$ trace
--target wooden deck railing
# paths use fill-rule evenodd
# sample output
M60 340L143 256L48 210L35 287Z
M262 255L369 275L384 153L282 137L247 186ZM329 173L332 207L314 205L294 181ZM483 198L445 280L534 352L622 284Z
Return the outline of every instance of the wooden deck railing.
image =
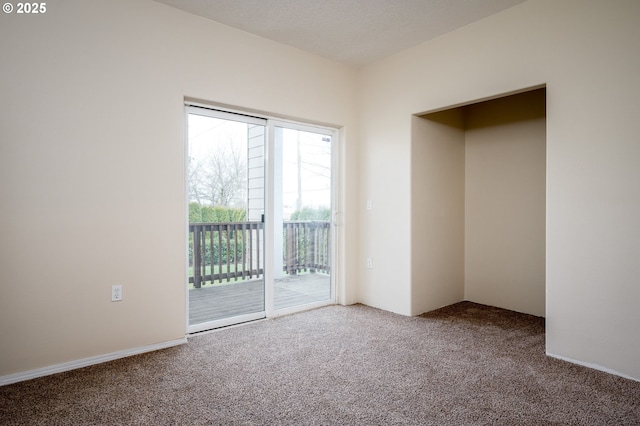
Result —
M189 223L189 263L190 271L189 282L199 289L204 283L258 278L264 274L263 256L264 222L245 222L215 223ZM291 275L303 272L329 272L329 247L330 225L328 221L289 221L283 223L283 271Z
M294 275L300 272L304 272L308 271L312 273L319 272L329 273L330 257L329 249L330 233L330 223L327 221L289 221L283 223L283 257L284 255L283 268L284 272Z
M261 260L263 229L264 224L260 222L234 222L230 223L193 223L189 225L190 273L189 282L199 289L203 283L235 279L243 279L261 276L264 272Z

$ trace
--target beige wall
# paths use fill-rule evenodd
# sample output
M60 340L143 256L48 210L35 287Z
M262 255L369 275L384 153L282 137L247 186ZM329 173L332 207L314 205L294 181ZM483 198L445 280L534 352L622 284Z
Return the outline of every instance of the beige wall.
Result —
M350 209L356 183L357 159L355 131L355 70L215 23L151 1L74 1L49 3L46 14L38 16L0 15L0 233L0 286L0 377L68 362L184 338L185 330L186 222L184 120L183 104L185 96L297 118L341 126L341 177L343 181L340 252L345 258L339 273L340 301L352 304L355 292L344 284L355 281L355 253L345 249L346 240L356 240ZM123 302L110 302L111 284L123 284Z
M376 264L377 272L360 281L360 300L380 308L413 315L418 304L408 302L420 281L403 273L421 253L415 253L411 226L396 226L391 246L387 232L376 233L375 228L405 218L414 203L415 192L410 186L413 164L412 115L442 109L546 84L547 92L546 294L547 350L549 354L640 379L640 345L635 324L640 323L640 286L639 282L640 230L636 220L640 215L640 155L638 110L640 63L636 42L640 37L640 2L623 0L605 2L594 0L532 0L366 67L360 72L358 109L361 119L361 202L368 197L378 201L375 220L361 220L360 246L386 260Z
M453 109L421 117L413 117L411 153L411 244L412 314L418 314L461 301L464 296L465 194L465 134L463 110Z
M543 89L472 105L465 108L465 299L485 304L540 316L545 316L545 236L546 146L545 93Z

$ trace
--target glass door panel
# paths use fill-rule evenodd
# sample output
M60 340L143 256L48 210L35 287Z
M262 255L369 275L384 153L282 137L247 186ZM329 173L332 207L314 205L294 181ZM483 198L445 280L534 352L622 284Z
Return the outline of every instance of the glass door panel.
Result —
M301 126L283 126L274 127L274 210L273 214L274 236L274 263L273 267L274 295L274 306L276 310L328 301L332 298L331 289L331 247L332 231L331 227L332 207L332 135L314 132Z
M263 221L265 185L265 121L251 117L194 107L187 107L189 220L189 267L188 290L189 333L265 317L264 250L264 225Z

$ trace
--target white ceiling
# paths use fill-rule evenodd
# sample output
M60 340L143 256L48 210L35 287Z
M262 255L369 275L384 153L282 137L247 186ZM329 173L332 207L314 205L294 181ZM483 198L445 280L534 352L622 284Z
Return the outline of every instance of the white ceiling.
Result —
M426 41L513 6L526 0L155 0L160 2L251 33L356 67L365 65Z

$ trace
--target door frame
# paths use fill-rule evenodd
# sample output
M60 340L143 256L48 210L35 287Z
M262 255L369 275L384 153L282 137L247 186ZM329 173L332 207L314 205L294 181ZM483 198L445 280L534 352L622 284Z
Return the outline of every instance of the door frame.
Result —
M218 119L262 126L264 127L265 136L264 134L265 151L263 155L265 159L265 172L267 166L266 155L267 133L267 120L263 118L242 114L232 112L210 107L185 103L184 109L185 145L185 170L184 177L186 220L186 247L188 247L189 241L189 181L188 177L189 163L189 114L200 115ZM262 278L262 285L265 301L261 311L242 314L203 322L195 324L190 324L189 319L189 311L190 307L189 296L188 273L188 250L185 250L187 273L185 289L185 302L186 324L187 333L191 334L241 323L262 319L266 317L266 274L267 266L265 262L266 256L265 251L267 247L263 237L262 246L262 260L264 272Z
M191 334L246 322L285 315L337 303L337 279L339 275L338 248L339 229L337 221L339 214L339 174L340 128L280 118L273 116L261 114L198 102L185 100L184 105L184 154L185 222L185 265L188 265L188 255L189 200L188 163L189 159L188 116L190 111L201 109L209 110L218 118L244 121L265 126L265 212L263 248L264 273L263 277L265 297L264 311L260 312L231 317L199 324L189 325L189 287L185 284L185 317L187 334ZM321 134L331 137L331 185L330 270L330 296L328 300L302 305L278 309L274 308L275 292L274 266L275 252L274 247L275 223L270 214L277 207L274 203L276 190L274 185L275 127L280 127ZM188 276L188 266L184 273ZM242 120L237 119L241 116Z
M337 301L337 288L336 279L339 265L337 253L338 229L336 220L338 213L338 157L339 129L325 126L321 126L294 121L275 118L267 118L266 164L265 213L275 211L275 186L274 182L275 174L274 160L275 155L275 128L279 127L324 135L331 137L331 188L330 251L330 299L307 304L278 309L274 308L275 294L274 262L275 250L272 244L275 244L275 220L265 220L265 242L270 242L271 246L265 249L265 306L267 318L284 315L333 304Z

